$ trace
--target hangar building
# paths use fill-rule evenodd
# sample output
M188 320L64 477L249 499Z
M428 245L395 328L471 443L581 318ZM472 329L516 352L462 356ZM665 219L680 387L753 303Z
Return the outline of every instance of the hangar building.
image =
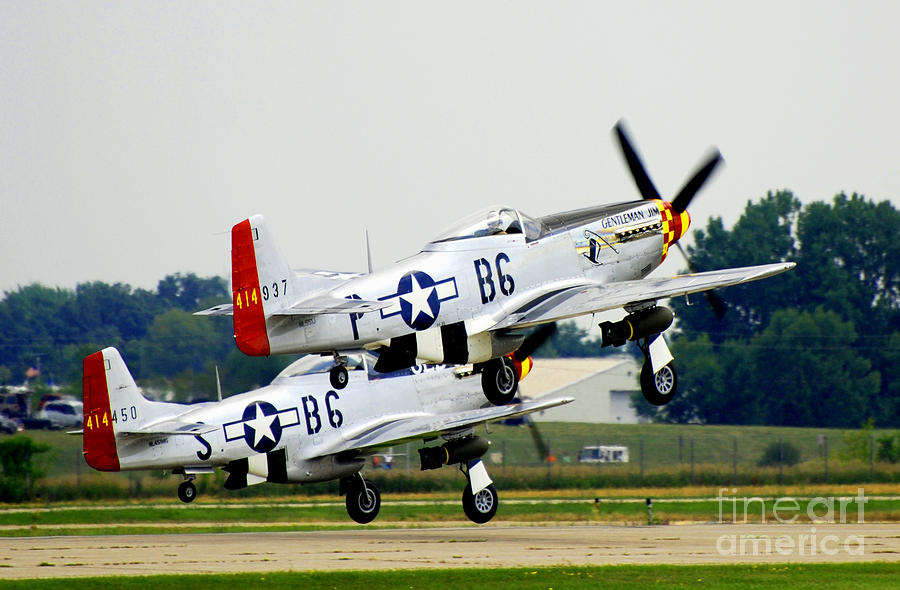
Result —
M639 390L640 365L633 357L625 355L585 358L535 358L532 372L521 382L519 395L528 398L538 398L552 393L572 396L576 400L569 404L533 414L535 421L552 421L594 423L636 423L643 421L630 406L631 393Z

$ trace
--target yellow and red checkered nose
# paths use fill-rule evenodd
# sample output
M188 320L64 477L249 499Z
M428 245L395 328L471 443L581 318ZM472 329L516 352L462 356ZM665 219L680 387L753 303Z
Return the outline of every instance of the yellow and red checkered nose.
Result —
M690 217L687 211L679 213L673 210L671 203L664 201L658 201L662 222L663 244L661 261L665 259L667 255L669 246L674 243L684 235L688 229L690 224Z

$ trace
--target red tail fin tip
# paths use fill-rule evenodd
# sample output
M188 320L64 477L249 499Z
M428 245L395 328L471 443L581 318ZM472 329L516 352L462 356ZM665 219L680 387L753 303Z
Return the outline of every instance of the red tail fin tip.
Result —
M255 230L248 219L235 225L232 230L232 255L233 311L234 333L237 346L243 353L252 356L268 356L271 352L266 327L266 322L259 282L259 278L254 243L254 234Z
M120 471L120 466L110 408L109 393L107 385L108 362L101 351L88 356L83 360L83 400L84 406L83 449L86 462L95 469L102 471Z

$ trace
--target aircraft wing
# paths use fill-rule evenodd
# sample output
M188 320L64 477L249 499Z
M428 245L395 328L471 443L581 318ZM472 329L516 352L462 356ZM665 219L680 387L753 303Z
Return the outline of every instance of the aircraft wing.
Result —
M343 440L324 447L316 447L310 450L315 452L303 458L309 459L351 450L362 450L392 446L413 440L432 437L484 423L516 417L565 404L575 401L573 397L552 397L501 406L494 406L445 415L418 413L383 416L376 420L352 430L344 435Z
M602 284L584 285L566 288L554 293L544 294L505 317L489 329L520 328L556 321L582 315L623 307L629 304L680 296L763 279L790 270L797 265L792 262L727 269L655 279L642 279Z

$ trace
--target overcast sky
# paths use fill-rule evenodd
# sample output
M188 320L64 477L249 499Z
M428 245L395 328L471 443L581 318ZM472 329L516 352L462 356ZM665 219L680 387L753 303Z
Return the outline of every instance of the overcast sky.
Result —
M639 197L609 131L623 117L660 192L671 198L711 146L718 145L727 161L692 204L693 227L705 227L710 214L734 222L747 203L772 189L789 188L805 203L850 190L900 205L900 2L857 2L512 2L32 2L0 0L0 292L35 282L70 288L87 281L121 282L152 289L166 274L194 272L202 276L230 275L230 226L256 212L267 216L281 250L294 267L365 270L364 229L369 228L376 269L414 252L456 218L492 203L505 203L536 215Z

